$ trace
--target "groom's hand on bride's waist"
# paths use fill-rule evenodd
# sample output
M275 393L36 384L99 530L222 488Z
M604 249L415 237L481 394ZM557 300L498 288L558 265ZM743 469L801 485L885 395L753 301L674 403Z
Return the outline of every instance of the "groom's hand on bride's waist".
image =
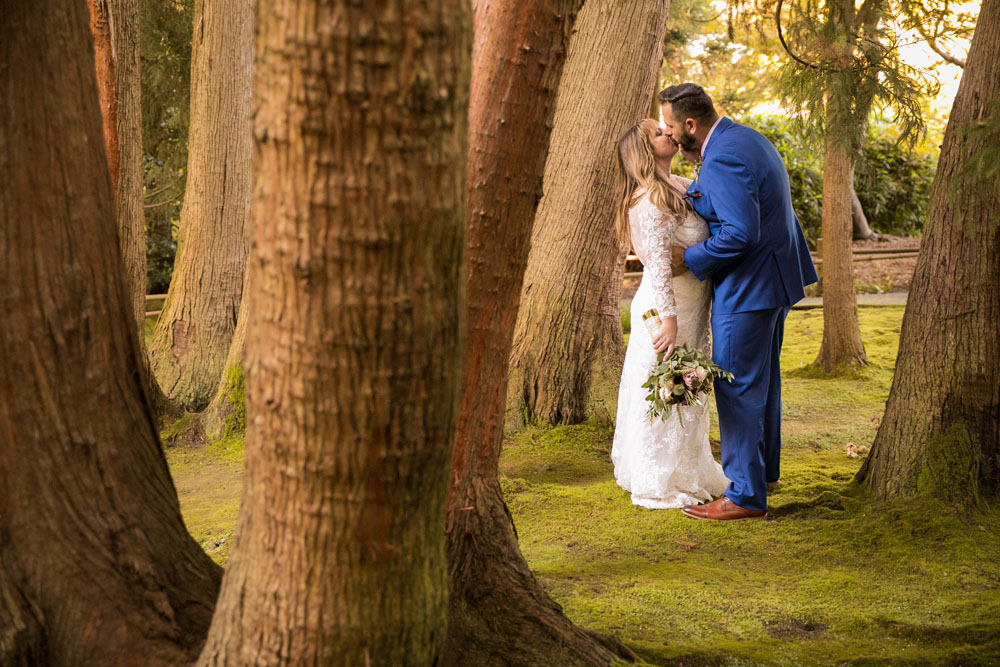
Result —
M684 261L684 254L685 248L676 246L672 247L672 274L676 276L684 273L689 270Z

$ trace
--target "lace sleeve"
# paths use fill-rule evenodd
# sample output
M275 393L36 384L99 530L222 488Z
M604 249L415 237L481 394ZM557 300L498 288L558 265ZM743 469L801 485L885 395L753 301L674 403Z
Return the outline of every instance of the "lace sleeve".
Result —
M661 317L676 316L676 310L671 269L673 236L678 222L675 216L666 215L647 200L641 203L638 219L639 242L645 256L644 270L650 273L654 294L654 300Z

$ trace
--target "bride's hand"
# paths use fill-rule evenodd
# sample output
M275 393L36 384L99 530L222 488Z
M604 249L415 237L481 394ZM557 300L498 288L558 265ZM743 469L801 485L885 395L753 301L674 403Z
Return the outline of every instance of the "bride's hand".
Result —
M665 358L671 355L675 345L677 333L677 319L675 315L670 317L661 317L661 326L652 339L654 350L657 352L665 351Z

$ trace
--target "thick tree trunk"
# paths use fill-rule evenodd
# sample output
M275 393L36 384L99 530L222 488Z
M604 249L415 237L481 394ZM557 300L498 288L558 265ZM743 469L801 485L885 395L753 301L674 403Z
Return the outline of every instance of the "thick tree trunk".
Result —
M592 415L609 422L614 420L624 347L619 312L621 274L624 257L613 230L615 197L614 185L616 141L623 131L647 115L649 100L658 82L669 4L669 0L637 1L588 0L580 11L560 87L552 139L544 174L544 196L537 211L514 337L507 402L508 424L518 426L527 418L553 423L577 423Z
M36 667L49 664L44 627L40 611L7 577L5 565L0 560L0 663L6 667Z
M995 171L988 177L972 166L974 157L996 147L996 133L971 134L969 130L990 122L995 129L999 124L996 106L1000 100L1000 0L985 0L947 127L931 197L931 208L915 270L903 323L895 373L886 409L871 452L857 477L880 498L922 494L974 503L981 493L995 495L1000 488L1000 351L1000 209L1000 178Z
M502 438L508 361L533 217L539 199L554 110L555 95L578 0L529 0L517 3L474 3L475 37L470 115L469 179L471 215L467 267L468 328L462 377L462 393L446 522L451 598L445 665L608 665L614 655L631 656L631 652L610 640L604 640L574 626L538 584L520 553L511 519L501 495L497 475Z
M821 348L814 364L830 374L844 368L854 368L868 364L861 338L853 276L852 247L852 201L853 147L841 134L842 123L834 112L828 111L824 159L822 215L822 265L821 276L824 325Z
M246 270L238 319L221 378L212 400L201 414L198 426L210 441L217 441L241 433L245 434L246 424L245 379L245 350L247 325L251 310L250 299L252 292L250 281L253 272Z
M95 65L103 124L103 132L117 215L119 243L126 269L126 277L131 297L133 315L141 341L143 334L147 280L146 271L146 241L143 200L139 43L139 17L138 0L88 0L95 54Z
M93 38L94 55L100 107L102 116L102 131L105 143L108 167L113 191L117 187L120 162L119 140L117 129L118 103L116 89L115 64L116 60L112 42L112 12L110 0L88 0L88 7L90 14L90 27Z
M234 549L200 665L440 665L447 618L447 573L444 544L444 514L458 397L462 302L461 269L466 221L464 163L467 153L470 25L467 0L376 3L261 0L258 13L255 133L257 152L254 205L253 305L247 326L247 431L245 488Z
M170 289L150 344L152 369L165 395L191 412L203 409L214 394L223 371L238 315L246 260L245 225L249 214L252 140L250 125L253 59L253 0L197 0L195 5L191 78L192 82L187 185L182 210L177 254Z
M0 105L0 303L0 496L3 508L0 514L0 619L11 619L24 630L0 629L0 664L93 665L178 665L195 658L211 617L220 571L186 532L140 378L141 356L122 259L116 244L114 205L103 141L86 5L74 2L26 3L4 0L0 1Z

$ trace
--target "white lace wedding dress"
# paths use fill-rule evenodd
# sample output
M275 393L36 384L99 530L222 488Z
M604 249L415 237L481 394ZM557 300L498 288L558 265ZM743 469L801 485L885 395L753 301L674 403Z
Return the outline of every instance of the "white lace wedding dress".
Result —
M683 428L675 407L666 421L657 419L651 423L647 414L647 390L642 388L656 360L650 336L642 320L642 314L655 307L662 316L676 313L678 320L677 346L688 343L710 354L709 322L711 295L710 281L700 282L689 271L674 278L671 274L671 248L674 243L687 247L705 240L709 234L707 223L692 211L682 222L659 211L646 195L629 212L630 230L634 251L644 266L643 278L631 304L631 332L626 353L619 392L616 426L611 454L617 484L630 493L633 504L652 509L679 508L686 504L694 504L722 494L728 484L721 467L712 456L709 443L709 399L701 406L683 407Z

